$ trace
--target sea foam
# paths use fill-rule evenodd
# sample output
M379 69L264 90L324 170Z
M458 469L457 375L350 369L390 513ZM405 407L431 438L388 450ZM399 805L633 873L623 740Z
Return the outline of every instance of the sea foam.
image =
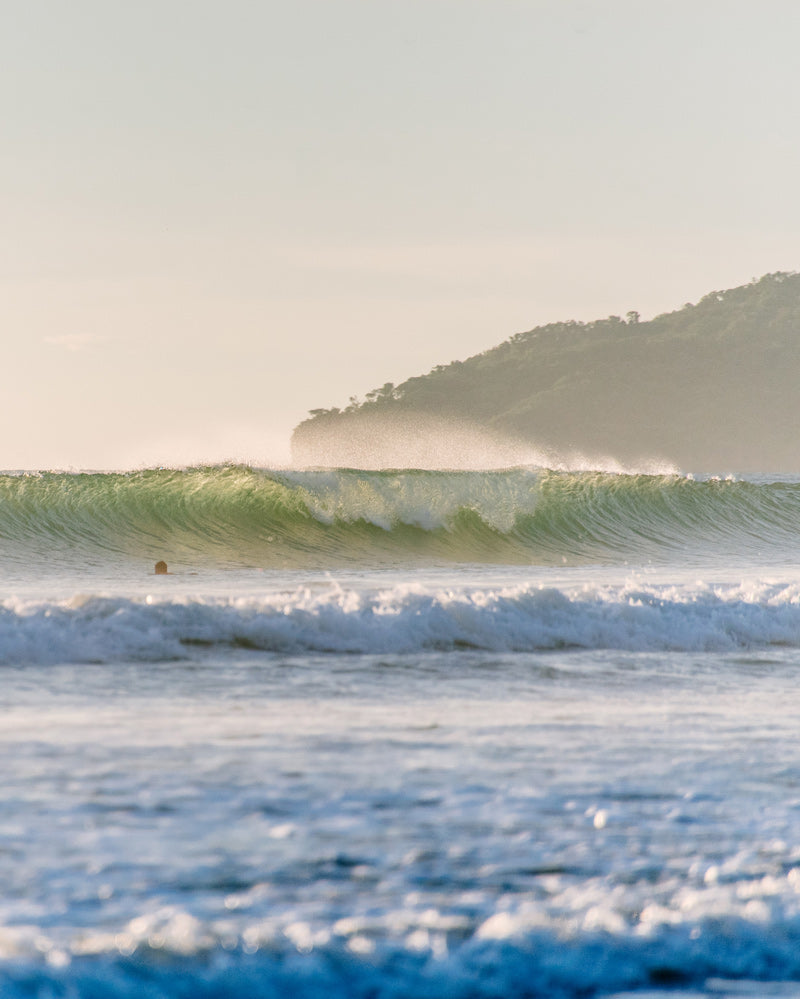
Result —
M724 651L773 645L800 646L800 583L649 585L636 581L627 584L572 588L522 584L504 587L451 587L444 589L418 584L400 584L386 587L342 586L336 583L243 597L149 595L141 598L83 595L63 601L5 600L0 608L0 663L155 661L189 658L205 649L242 649L284 654L319 653L380 654L473 649L503 652L529 652L568 648L640 651Z

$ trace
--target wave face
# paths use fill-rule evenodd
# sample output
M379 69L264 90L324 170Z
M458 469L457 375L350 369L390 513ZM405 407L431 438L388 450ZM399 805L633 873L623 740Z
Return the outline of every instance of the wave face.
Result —
M235 466L95 474L6 474L0 476L0 557L19 566L106 566L169 559L185 567L313 568L451 563L518 564L571 564L723 559L753 563L800 559L800 482L700 481L677 475L637 475L519 469L485 472L312 470L279 472Z

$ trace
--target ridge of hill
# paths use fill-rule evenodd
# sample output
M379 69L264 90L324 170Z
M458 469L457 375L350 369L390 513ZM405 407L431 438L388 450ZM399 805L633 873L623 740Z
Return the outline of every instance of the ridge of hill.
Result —
M479 355L438 367L397 386L389 383L343 409L314 410L293 432L292 455L299 464L375 467L475 467L528 463L575 467L673 467L692 472L800 472L800 273L776 272L737 288L709 293L698 302L643 322L635 312L587 323L571 321L549 324L518 334Z

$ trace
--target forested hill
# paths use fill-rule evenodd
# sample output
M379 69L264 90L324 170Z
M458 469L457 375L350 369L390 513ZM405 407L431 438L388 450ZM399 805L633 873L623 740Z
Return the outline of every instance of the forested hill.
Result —
M480 355L445 365L396 386L387 384L341 410L316 410L293 432L293 458L301 464L383 467L413 466L426 467L512 463L541 458L555 463L615 461L629 467L661 461L690 472L800 472L800 274L774 273L741 287L708 294L697 303L644 322L635 312L587 323L570 321L543 326L514 336Z

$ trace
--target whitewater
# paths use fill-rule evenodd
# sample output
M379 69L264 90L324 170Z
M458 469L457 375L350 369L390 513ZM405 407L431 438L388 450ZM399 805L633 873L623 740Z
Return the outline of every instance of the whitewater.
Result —
M486 471L266 469L232 466L105 473L0 473L0 667L3 679L3 792L0 796L0 993L4 997L338 997L379 999L800 997L800 480L792 477L728 477L515 468Z

